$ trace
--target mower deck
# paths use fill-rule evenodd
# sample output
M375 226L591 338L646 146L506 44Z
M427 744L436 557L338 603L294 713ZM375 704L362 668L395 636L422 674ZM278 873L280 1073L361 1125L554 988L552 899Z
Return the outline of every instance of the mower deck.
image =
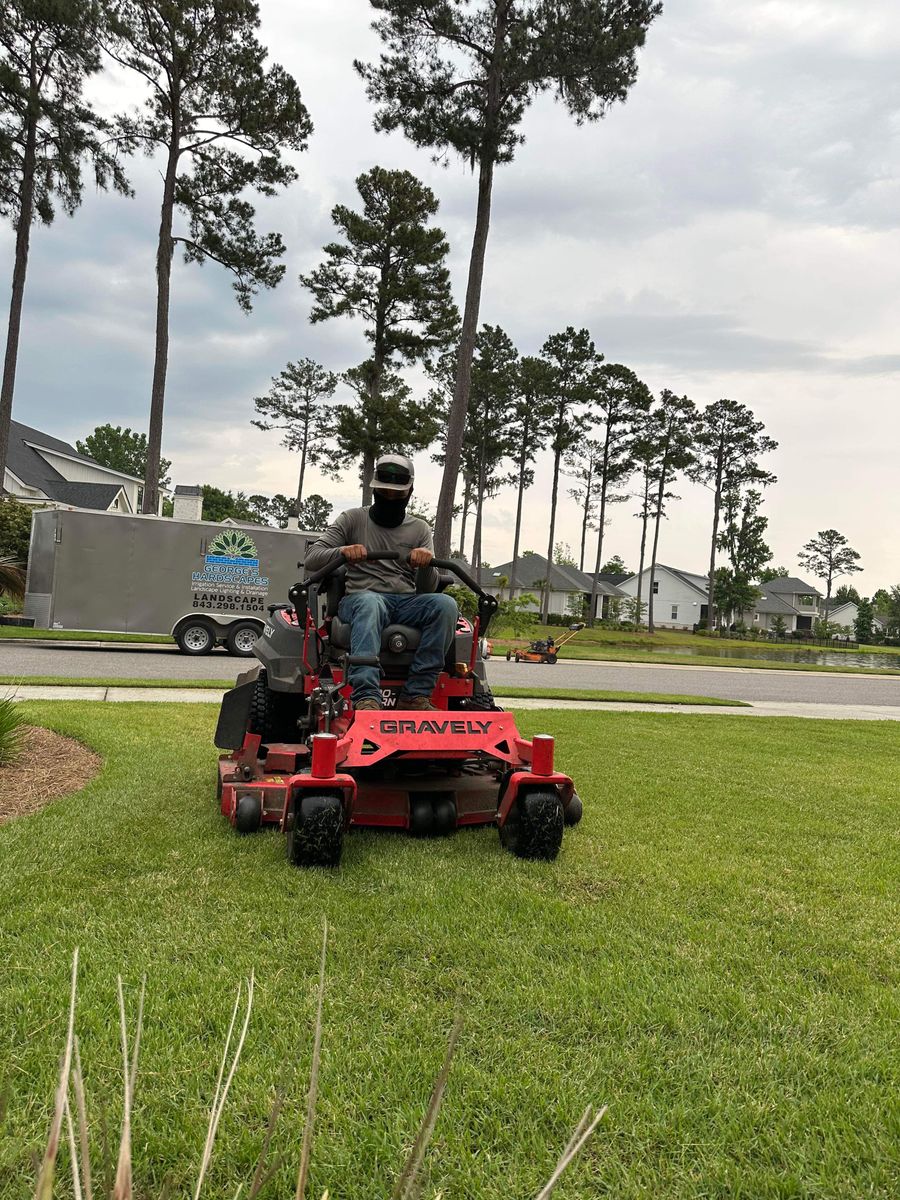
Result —
M523 786L556 789L565 810L574 794L572 779L553 770L553 738L540 737L531 742L520 737L512 713L438 711L428 714L390 710L363 713L336 721L333 733L313 736L311 752L306 744L273 743L263 747L259 735L248 733L240 750L219 758L219 791L222 811L237 828L274 824L286 830L297 793L304 789L341 795L345 826L391 827L418 832L446 832L463 825L497 824L501 829ZM433 830L423 814L429 808L440 815Z

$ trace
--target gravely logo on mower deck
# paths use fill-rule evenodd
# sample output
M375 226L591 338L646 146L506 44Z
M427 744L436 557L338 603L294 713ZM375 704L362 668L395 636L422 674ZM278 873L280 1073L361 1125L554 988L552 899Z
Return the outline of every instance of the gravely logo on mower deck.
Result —
M441 734L485 736L491 728L491 722L466 719L423 719L421 720L380 720L379 731L384 734L410 734L414 735Z

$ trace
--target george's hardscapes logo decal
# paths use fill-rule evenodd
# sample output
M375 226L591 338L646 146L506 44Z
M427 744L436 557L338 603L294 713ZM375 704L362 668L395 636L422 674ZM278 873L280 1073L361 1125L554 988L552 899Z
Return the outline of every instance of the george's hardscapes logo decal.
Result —
M269 578L259 574L260 562L254 540L245 531L228 529L217 534L207 546L203 569L192 573L191 585L194 609L251 613L263 613L269 585Z

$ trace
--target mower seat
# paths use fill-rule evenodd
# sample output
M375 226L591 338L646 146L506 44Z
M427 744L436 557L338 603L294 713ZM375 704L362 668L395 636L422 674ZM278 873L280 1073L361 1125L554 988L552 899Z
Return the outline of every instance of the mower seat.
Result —
M421 637L421 631L412 627L399 624L390 624L383 630L381 644L381 651L391 653L393 659L399 654L410 653L418 647ZM331 621L330 632L330 642L333 647L344 650L349 650L351 645L351 629L349 624L341 621L338 616L334 616ZM398 651L391 646L391 640L395 637L403 637L405 644L402 650Z

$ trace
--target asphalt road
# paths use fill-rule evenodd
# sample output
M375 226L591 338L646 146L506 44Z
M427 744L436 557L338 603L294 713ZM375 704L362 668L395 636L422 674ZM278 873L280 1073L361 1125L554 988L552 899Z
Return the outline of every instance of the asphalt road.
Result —
M639 692L655 692L713 696L725 699L830 704L900 706L900 676L848 675L746 668L719 668L580 661L560 662L555 665L517 664L495 659L488 666L489 680L497 693L505 687L533 685L561 689L585 688ZM68 646L40 647L0 643L0 675L18 676L24 682L31 676L163 678L184 680L218 678L231 682L252 661L233 658L222 652L200 657L184 656L167 647L149 647L139 650L85 649Z

